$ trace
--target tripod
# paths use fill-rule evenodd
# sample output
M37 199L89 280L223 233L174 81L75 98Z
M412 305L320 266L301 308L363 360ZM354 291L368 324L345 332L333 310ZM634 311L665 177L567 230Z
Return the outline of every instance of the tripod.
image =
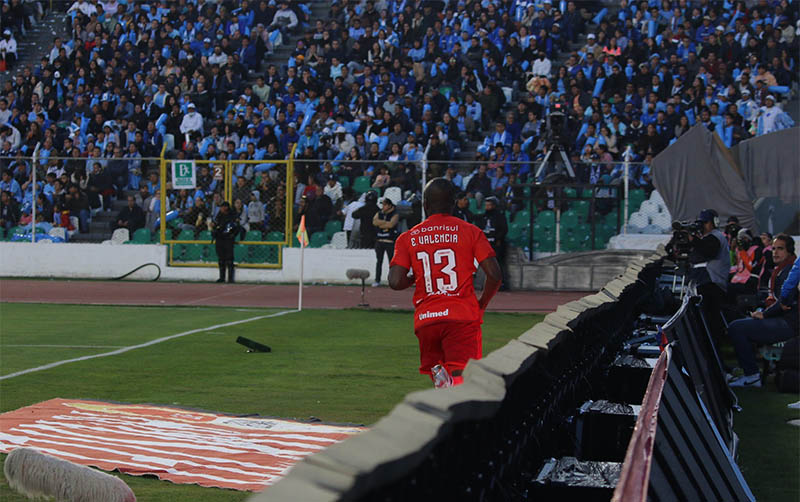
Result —
M577 179L572 164L563 147L557 143L550 144L547 152L535 174L534 179L539 179L547 165L553 152L557 151L560 155L565 169L572 179Z

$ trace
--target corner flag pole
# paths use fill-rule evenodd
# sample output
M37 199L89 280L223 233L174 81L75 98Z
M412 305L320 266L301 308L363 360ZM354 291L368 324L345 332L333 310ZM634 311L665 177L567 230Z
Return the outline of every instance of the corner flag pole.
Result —
M298 296L298 311L302 311L303 284L304 272L304 250L308 243L308 236L305 225L305 215L302 215L296 236L300 244L300 262L299 273Z

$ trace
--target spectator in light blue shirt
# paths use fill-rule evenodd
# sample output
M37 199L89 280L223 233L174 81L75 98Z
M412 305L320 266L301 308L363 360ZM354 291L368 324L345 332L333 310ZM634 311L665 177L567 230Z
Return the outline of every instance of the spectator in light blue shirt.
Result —
M415 39L413 43L413 48L408 51L408 56L415 62L419 62L423 60L425 55L425 51L423 47L421 47L421 42L419 39Z
M10 192L12 196L16 199L18 203L22 203L22 192L21 188L19 184L12 176L12 172L8 169L3 171L2 175L2 179L0 181L0 191L6 191Z

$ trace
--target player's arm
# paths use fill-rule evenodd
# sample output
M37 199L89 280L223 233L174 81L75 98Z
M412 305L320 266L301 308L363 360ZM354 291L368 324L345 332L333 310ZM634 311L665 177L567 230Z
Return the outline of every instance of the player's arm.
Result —
M480 298L478 303L481 310L485 310L491 300L499 290L502 282L502 271L496 257L492 256L481 261L479 265L486 275L486 281Z
M415 284L415 280L413 273L409 275L412 266L409 252L408 251L408 233L406 232L396 240L394 254L390 263L388 279L390 287L394 290L403 290Z
M390 266L388 281L389 281L389 286L394 290L403 290L414 285L415 283L415 279L413 275L409 275L409 269L399 265Z

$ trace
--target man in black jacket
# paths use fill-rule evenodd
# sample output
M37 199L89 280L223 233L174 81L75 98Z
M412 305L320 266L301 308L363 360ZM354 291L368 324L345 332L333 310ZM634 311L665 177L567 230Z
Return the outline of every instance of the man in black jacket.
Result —
M219 275L218 283L225 282L225 271L227 268L228 274L228 282L234 283L234 245L235 237L239 232L239 227L236 216L231 210L229 202L225 201L220 206L219 212L214 220L214 236L216 240L216 251L218 259Z
M365 205L353 212L353 218L360 220L360 226L359 230L360 238L359 248L375 248L377 228L373 225L373 218L379 210L377 203L377 194L373 191L368 191L365 197Z
M488 240L494 250L503 274L503 283L500 289L507 290L507 285L505 267L506 235L508 231L508 225L503 211L498 206L498 199L494 196L490 196L485 199L485 213L482 219L477 226L482 229Z
M453 211L453 215L469 223L472 223L474 217L469 208L469 199L466 193L462 191L457 194L455 199L456 203Z
M116 220L116 228L128 228L131 237L133 236L134 232L145 225L145 215L143 209L136 204L135 197L130 194L127 198L127 206L121 210Z

